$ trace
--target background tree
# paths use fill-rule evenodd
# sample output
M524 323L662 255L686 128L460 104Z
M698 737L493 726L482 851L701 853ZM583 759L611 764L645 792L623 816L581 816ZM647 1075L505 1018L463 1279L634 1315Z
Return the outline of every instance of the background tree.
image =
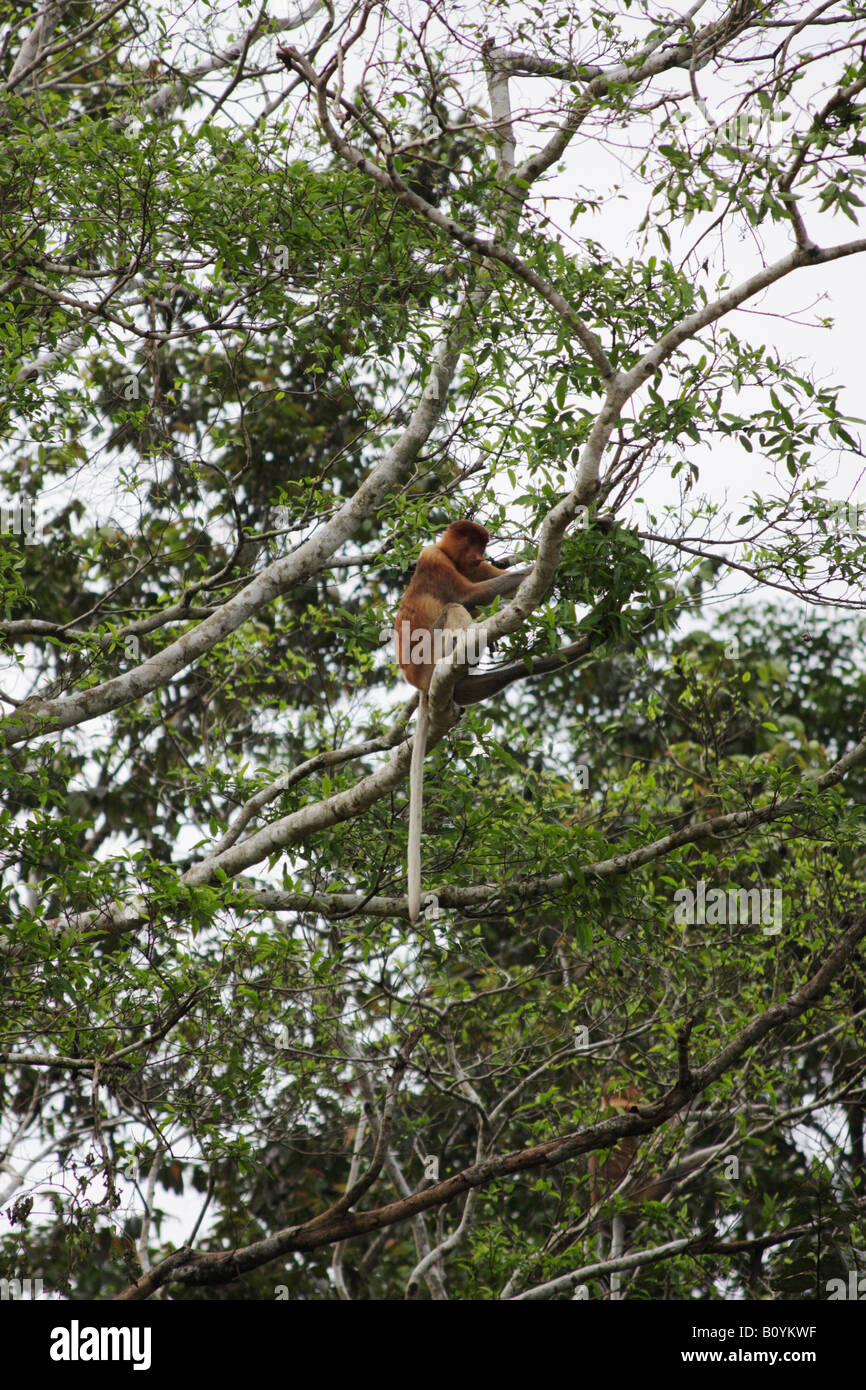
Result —
M0 48L3 514L2 1073L6 1277L34 1274L71 1296L382 1298L614 1298L827 1297L863 1274L863 830L862 518L855 502L828 494L826 451L861 454L838 390L733 324L732 312L759 300L782 312L790 276L820 287L821 266L866 252L847 224L861 217L865 25L854 3L693 5L688 13L489 4L452 21L436 7L311 4L285 18L237 7L246 29L227 33L221 9L114 4L46 4L8 10ZM523 662L527 677L461 716L450 699L457 671L437 671L425 795L424 916L409 928L404 881L410 694L399 682L384 638L419 547L457 516L479 517L506 551L536 565L517 599L481 623L498 659ZM710 445L729 465L747 451L764 470L728 514L698 488ZM532 681L533 664L578 641L583 659ZM574 173L584 156L612 177L604 195ZM751 599L718 615L721 585Z

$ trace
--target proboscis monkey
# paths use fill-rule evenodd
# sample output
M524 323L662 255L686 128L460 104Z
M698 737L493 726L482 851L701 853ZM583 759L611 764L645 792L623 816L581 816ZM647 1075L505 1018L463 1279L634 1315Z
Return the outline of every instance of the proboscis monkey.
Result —
M420 848L423 776L428 726L428 690L436 662L449 654L450 647L444 639L443 622L446 630L469 626L469 615L498 596L513 593L533 567L503 570L482 559L490 536L486 529L475 521L463 520L451 523L439 543L422 550L414 574L398 610L394 627L395 655L408 682L420 691L416 730L410 774L410 793L407 885L409 918L414 921L420 908Z
M595 1205L601 1201L605 1191L616 1187L631 1166L638 1149L638 1139L634 1136L627 1136L616 1143L605 1159L600 1159L597 1152L590 1152L588 1159L588 1166L591 1202ZM641 1091L635 1084L619 1085L613 1081L608 1081L603 1088L602 1108L606 1118L611 1114L627 1113L636 1107L636 1103L641 1099Z

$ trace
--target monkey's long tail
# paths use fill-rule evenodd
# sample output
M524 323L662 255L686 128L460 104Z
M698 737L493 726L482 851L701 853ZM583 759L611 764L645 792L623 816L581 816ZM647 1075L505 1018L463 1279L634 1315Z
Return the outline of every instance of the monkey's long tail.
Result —
M428 697L426 691L421 691L419 701L410 773L410 791L407 869L407 886L408 908L410 920L414 921L420 911L421 881L421 839L424 765L428 730Z

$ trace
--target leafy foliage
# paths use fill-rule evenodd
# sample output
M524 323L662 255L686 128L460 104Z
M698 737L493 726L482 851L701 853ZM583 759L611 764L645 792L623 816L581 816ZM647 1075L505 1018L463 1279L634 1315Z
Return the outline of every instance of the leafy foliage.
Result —
M828 1280L863 1268L865 975L856 941L803 1009L784 1011L864 917L863 517L829 492L824 454L862 455L838 387L733 327L730 311L784 275L866 249L834 238L863 207L863 19L843 0L810 27L797 5L729 6L706 21L633 21L628 4L575 16L546 3L461 12L458 24L369 5L366 30L349 6L276 21L238 8L241 35L225 35L219 6L200 0L194 44L182 6L59 6L49 33L19 6L0 49L0 275L3 694L0 1093L5 1174L0 1274L33 1276L77 1299L159 1287L158 1262L188 1241L191 1256L168 1277L174 1298L511 1298L558 1280L543 1296L569 1298L602 1239L648 1257L623 1282L629 1299L826 1298ZM550 567L551 582L499 636L494 657L528 669L499 699L470 707L428 754L423 875L429 910L410 928L404 896L406 713L385 639L420 543L461 515L490 526L494 560L513 550ZM703 469L747 454L766 472L730 514L699 490ZM620 163L623 130L636 157L604 195L569 161L584 136ZM585 637L581 661L531 680L532 665ZM567 215L545 194L560 158L571 181ZM638 208L628 251L616 251L618 205ZM738 280L733 235L761 249ZM593 1298L620 1294L614 1268L590 1283ZM736 122L707 123L703 85ZM654 1263L648 1252L680 1238L680 1255ZM718 1075L690 1092L687 1082L723 1057Z

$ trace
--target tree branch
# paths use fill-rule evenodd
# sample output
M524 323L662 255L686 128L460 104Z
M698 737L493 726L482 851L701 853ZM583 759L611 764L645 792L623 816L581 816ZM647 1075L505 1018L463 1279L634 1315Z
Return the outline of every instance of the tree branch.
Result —
M845 967L866 932L866 913L862 913L849 925L818 971L797 990L752 1021L712 1060L692 1073L687 1096L676 1085L653 1106L641 1106L640 1111L617 1116L568 1135L485 1160L427 1188L368 1211L343 1214L323 1225L319 1218L286 1229L255 1243L232 1251L198 1254L172 1272L174 1280L195 1287L221 1285L286 1254L311 1250L382 1229L448 1203L475 1188L487 1187L499 1178L561 1164L589 1151L611 1147L620 1138L650 1134L675 1115L691 1097L704 1091L757 1043L816 1004ZM141 1280L117 1297L133 1299L149 1296L138 1288Z

